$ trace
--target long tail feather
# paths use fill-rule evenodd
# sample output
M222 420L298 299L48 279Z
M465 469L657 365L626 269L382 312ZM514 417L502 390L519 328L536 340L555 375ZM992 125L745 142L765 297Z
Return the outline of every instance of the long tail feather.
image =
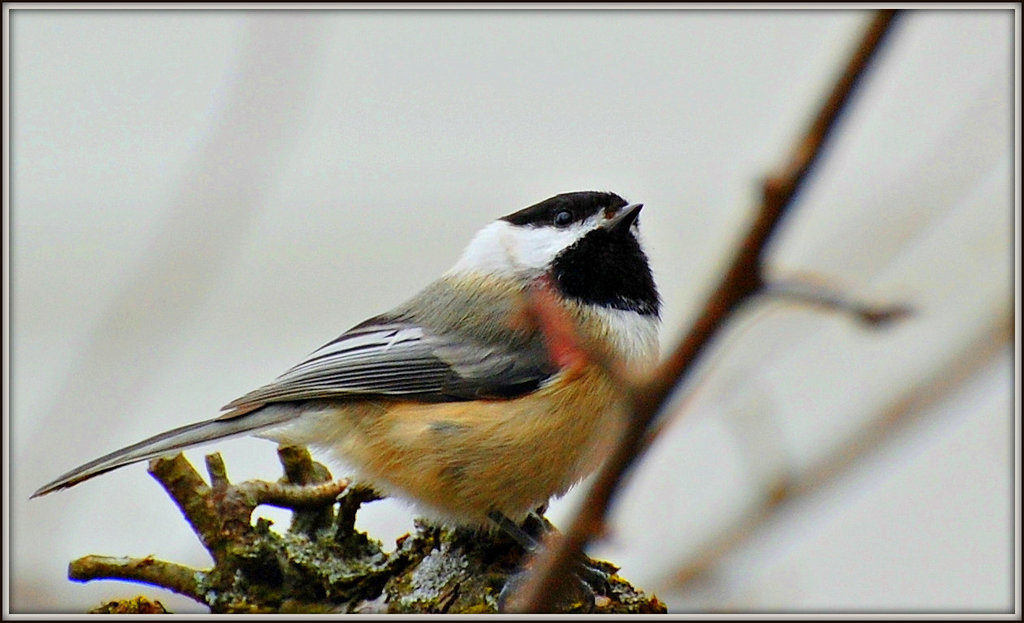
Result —
M165 455L210 442L277 426L299 415L301 410L275 405L230 418L217 418L172 429L111 453L71 470L38 489L31 497L35 498L79 483L98 475L129 464Z

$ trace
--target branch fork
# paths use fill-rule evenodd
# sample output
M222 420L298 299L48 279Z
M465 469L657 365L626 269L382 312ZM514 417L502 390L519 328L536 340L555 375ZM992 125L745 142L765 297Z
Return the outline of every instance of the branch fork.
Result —
M165 588L217 608L214 593L223 592L238 570L254 570L259 564L272 568L275 560L285 561L274 549L274 542L267 537L269 522L261 519L254 527L251 522L252 512L262 503L294 510L290 532L312 537L316 531L329 526L334 517L333 506L350 486L347 480L332 480L329 472L321 465L314 463L305 448L281 446L278 454L287 475L277 482L249 481L231 485L223 460L219 454L208 455L205 460L210 483L206 482L182 454L150 461L149 472L166 490L214 560L213 569L197 569L147 556L143 558L122 558L87 556L71 562L68 573L70 579L83 582L98 579L116 579L141 582ZM339 533L353 533L354 510L338 529ZM372 495L364 492L350 501L357 506Z

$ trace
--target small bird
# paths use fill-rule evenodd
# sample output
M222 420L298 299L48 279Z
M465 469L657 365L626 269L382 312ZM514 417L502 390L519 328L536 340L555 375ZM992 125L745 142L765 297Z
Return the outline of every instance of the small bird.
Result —
M353 469L357 479L384 493L410 500L430 516L459 525L480 527L508 519L517 523L553 496L560 495L596 468L618 433L616 413L624 394L599 358L632 368L651 364L657 356L660 297L638 235L641 204L630 204L614 193L589 191L561 194L498 219L478 232L452 268L402 305L358 324L270 383L227 404L219 417L170 430L82 465L35 491L33 498L70 486L119 467L221 439L246 434L321 450ZM560 362L541 323L530 312L531 290L544 286L560 315L570 320L582 351L596 355L575 366Z

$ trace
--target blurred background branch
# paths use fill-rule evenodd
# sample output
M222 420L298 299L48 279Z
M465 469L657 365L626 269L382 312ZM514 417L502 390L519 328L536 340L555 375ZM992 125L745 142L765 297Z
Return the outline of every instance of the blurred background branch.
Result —
M769 486L755 500L755 504L741 514L733 518L716 534L696 547L695 551L678 563L674 578L677 589L685 589L687 584L697 581L733 550L746 541L788 505L793 505L824 488L834 485L837 480L918 418L925 416L929 409L945 400L966 381L1005 350L1013 335L1013 318L1004 317L1003 322L997 323L957 353L930 377L908 388L883 408L857 433L829 452L823 459L795 473L786 472L776 473L768 481Z

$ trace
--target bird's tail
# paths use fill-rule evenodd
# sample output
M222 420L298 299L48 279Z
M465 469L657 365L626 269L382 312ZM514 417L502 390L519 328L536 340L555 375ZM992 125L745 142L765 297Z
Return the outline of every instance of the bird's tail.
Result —
M35 491L33 498L72 486L98 475L129 464L169 454L213 441L271 428L281 425L299 415L301 410L274 405L235 416L225 416L184 426L170 430L106 455L73 469Z

